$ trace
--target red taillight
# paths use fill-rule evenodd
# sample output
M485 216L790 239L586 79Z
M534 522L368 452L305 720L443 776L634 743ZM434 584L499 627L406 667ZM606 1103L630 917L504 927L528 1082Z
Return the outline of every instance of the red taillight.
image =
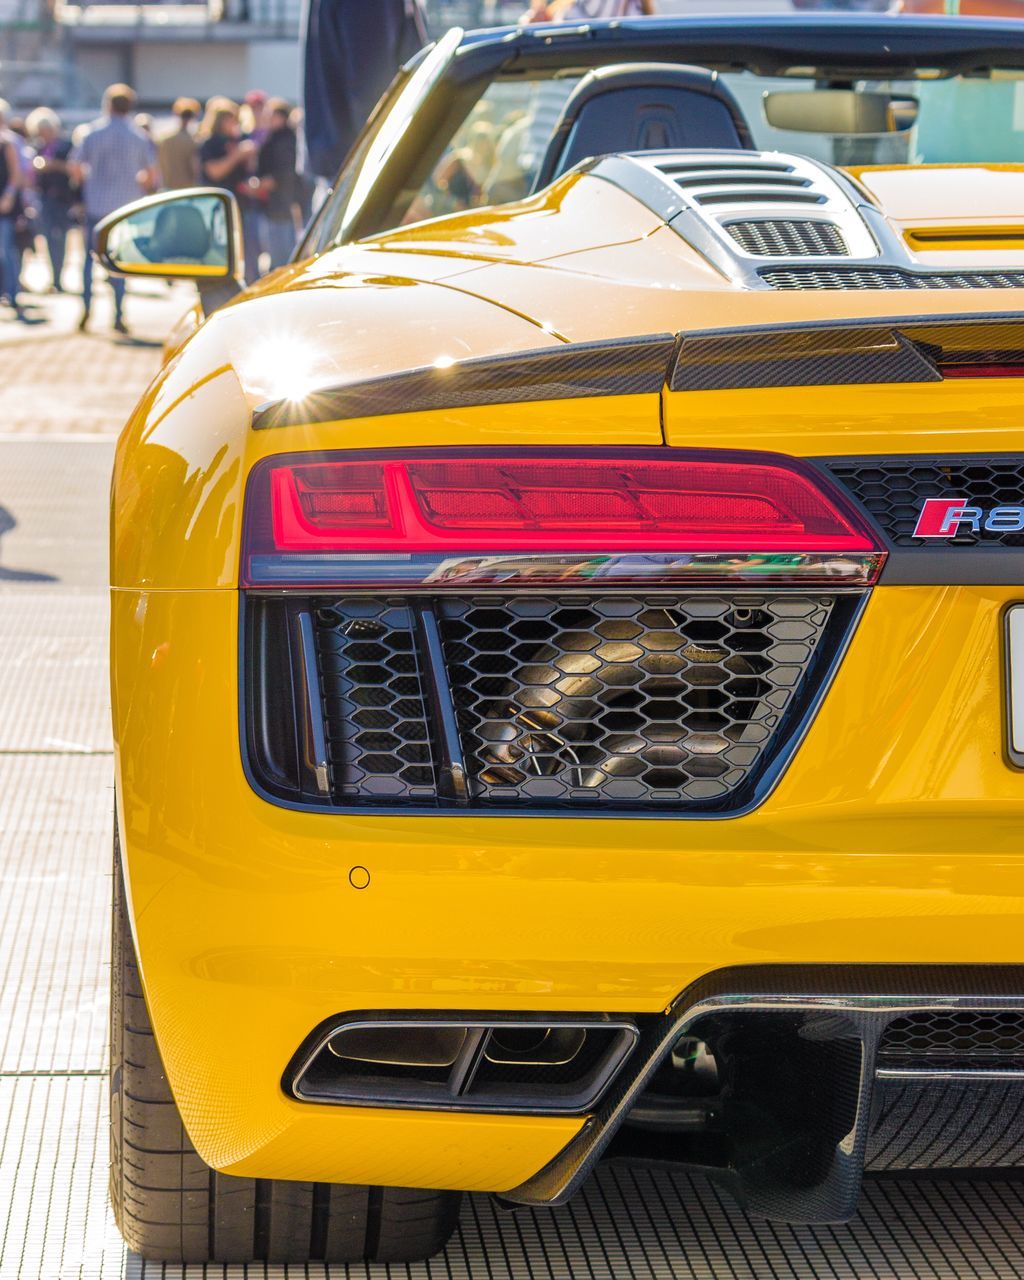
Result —
M395 451L374 454L292 455L266 459L253 470L247 499L244 585L257 586L314 582L341 585L379 581L425 582L455 558L570 558L574 564L609 558L672 557L677 580L684 560L691 557L695 574L705 577L711 558L775 557L782 573L788 558L813 553L820 557L876 557L881 548L859 517L798 462L767 455L648 449L591 455L556 452L411 455Z
M1024 377L1024 363L940 363L937 368L944 378L1009 378Z

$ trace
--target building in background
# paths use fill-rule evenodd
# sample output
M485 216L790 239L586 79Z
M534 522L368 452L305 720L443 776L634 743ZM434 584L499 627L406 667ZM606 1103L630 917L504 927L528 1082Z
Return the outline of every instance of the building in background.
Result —
M151 111L165 109L181 95L203 99L218 93L238 99L253 85L294 102L301 99L300 27L305 0L0 0L0 95L24 110L42 103L62 109L69 119L94 115L104 85L123 81L136 86L141 104ZM425 0L433 35L452 25L468 27L514 21L526 6L526 0Z

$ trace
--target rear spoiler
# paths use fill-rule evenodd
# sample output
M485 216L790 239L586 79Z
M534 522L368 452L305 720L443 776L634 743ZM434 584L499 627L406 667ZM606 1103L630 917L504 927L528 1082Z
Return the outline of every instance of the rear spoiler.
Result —
M816 322L706 330L679 335L663 334L558 346L419 368L378 378L318 389L302 399L269 401L254 410L252 425L256 430L357 418L512 403L659 393L666 387L674 392L832 385L939 382L951 377L1024 376L1024 314L998 315L961 315L933 318L860 319L824 324Z

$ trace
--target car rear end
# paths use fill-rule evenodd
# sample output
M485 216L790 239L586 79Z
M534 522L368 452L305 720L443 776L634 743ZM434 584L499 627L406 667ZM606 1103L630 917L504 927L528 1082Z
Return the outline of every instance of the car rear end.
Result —
M1017 966L1024 887L1021 817L1024 458L1019 425L1020 332L1015 321L930 321L708 334L543 353L564 363L513 395L487 370L468 371L489 392L455 402L444 378L392 379L309 409L270 407L237 455L192 474L195 494L228 475L205 553L216 585L133 588L114 591L114 681L122 823L140 961L161 1054L191 1139L210 1166L246 1177L488 1190L525 1204L568 1196L604 1152L655 1154L716 1167L757 1210L791 1220L830 1221L850 1215L863 1169L1019 1164L1024 986Z

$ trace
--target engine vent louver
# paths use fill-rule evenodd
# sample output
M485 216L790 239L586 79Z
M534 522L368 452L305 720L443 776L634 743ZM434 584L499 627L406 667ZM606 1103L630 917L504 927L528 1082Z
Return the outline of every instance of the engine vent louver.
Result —
M917 272L885 267L850 267L805 267L773 268L760 272L760 277L773 288L781 290L833 290L993 289L1024 288L1024 271L978 272Z
M823 204L834 195L818 169L785 161L767 162L738 156L726 160L689 164L668 161L656 164L656 168L697 206L732 204L764 205L787 204Z
M787 172L775 172L767 168L730 169L722 168L703 168L690 172L672 173L673 180L677 186L684 189L704 187L710 185L738 185L746 188L756 179L756 186L763 187L803 190L810 185L809 181Z
M727 223L726 230L745 252L755 256L778 257L825 256L846 256L849 252L846 242L839 228L832 223L807 219L751 219Z
M843 257L861 261L880 258L880 242L867 219L860 195L841 172L805 157L780 153L709 152L610 157L606 174L665 216L671 227L726 275L753 288L763 287L749 258L765 257L795 260L811 257ZM662 187L659 201L652 178ZM644 174L630 173L630 166Z

